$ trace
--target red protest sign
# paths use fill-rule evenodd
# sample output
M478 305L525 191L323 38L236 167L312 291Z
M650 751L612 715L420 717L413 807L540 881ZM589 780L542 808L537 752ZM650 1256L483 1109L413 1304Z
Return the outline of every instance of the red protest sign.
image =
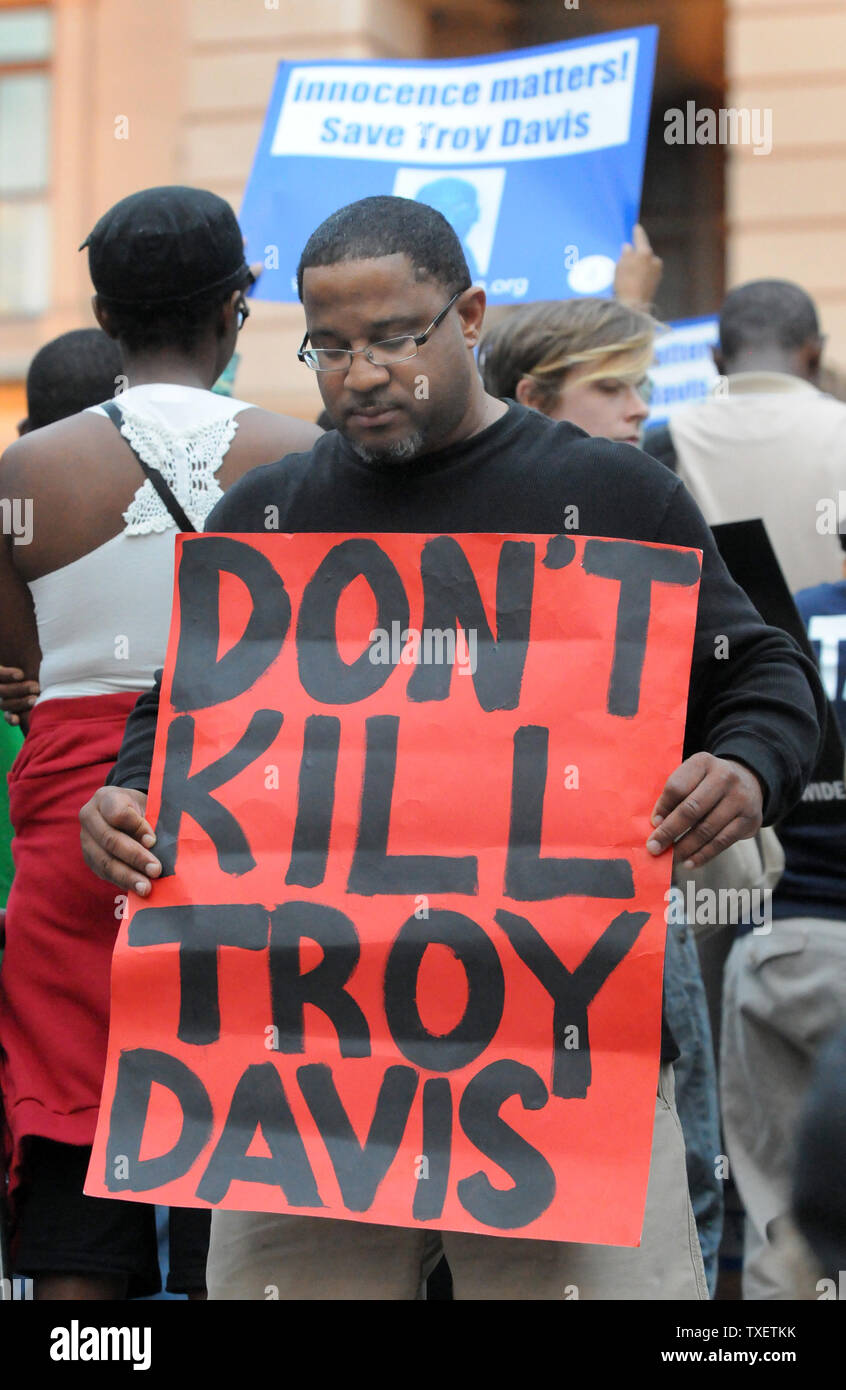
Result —
M108 1062L87 1193L183 1206L212 1205L593 1243L636 1244L640 1238L650 1154L658 1063L668 860L646 854L650 810L681 753L699 574L698 551L560 535L186 536L178 540L176 593L149 798L165 873L148 900L134 899L114 953Z

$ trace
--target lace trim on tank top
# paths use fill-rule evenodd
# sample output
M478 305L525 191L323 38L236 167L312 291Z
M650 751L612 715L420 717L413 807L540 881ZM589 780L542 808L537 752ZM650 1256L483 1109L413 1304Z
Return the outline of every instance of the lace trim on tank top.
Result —
M188 430L177 433L143 415L136 413L118 401L124 417L121 433L147 464L160 472L197 529L202 530L206 518L224 494L215 477L237 428L236 415L208 420ZM138 536L175 528L175 522L149 480L145 479L123 516L126 523L125 534Z

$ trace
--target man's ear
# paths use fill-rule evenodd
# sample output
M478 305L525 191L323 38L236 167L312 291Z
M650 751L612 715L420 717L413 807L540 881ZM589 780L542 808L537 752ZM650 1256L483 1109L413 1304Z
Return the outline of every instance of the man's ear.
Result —
M817 337L808 340L799 352L809 380L813 381L818 377L821 365L821 360L824 344L824 339Z
M720 346L717 344L712 347L711 352L714 363L718 373L721 376L727 375L724 370L725 362Z
M486 305L486 293L480 286L473 286L464 292L455 305L461 319L463 334L468 347L473 350L478 344L481 334Z
M99 326L110 338L117 339L117 334L112 324L108 309L103 305L98 294L95 293L91 300L92 310Z

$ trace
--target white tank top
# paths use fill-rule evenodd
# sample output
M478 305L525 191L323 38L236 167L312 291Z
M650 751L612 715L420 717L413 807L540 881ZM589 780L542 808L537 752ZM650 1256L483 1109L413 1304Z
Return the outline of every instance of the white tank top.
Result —
M77 560L30 583L42 656L39 700L107 694L151 688L155 670L163 664L171 615L176 524L149 480L143 477L124 515L124 531ZM196 528L201 530L210 511L223 494L215 476L237 428L236 416L250 404L208 391L172 384L152 384L129 388L116 399L125 419L122 432L146 463L160 471Z

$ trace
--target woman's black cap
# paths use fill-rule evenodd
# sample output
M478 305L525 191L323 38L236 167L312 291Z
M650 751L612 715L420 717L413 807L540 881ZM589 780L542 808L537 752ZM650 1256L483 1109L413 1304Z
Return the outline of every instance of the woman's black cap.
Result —
M90 276L97 293L118 304L183 302L218 290L223 298L228 291L247 286L252 280L244 256L243 238L233 210L225 200L208 191L184 186L165 186L142 190L121 200L101 217L80 248L88 247Z

